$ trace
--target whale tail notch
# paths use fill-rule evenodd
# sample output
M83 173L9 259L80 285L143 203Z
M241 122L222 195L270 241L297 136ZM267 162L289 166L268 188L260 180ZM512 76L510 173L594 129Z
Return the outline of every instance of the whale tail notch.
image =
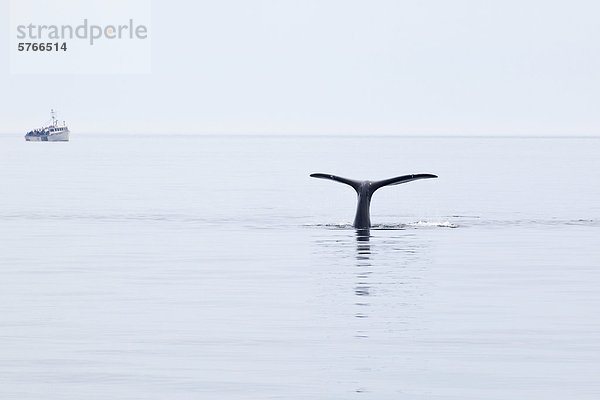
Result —
M318 173L314 173L309 176L311 177L331 180L349 185L354 188L358 196L358 202L356 214L353 226L358 229L367 229L371 227L370 216L370 202L372 194L377 190L383 187L387 186L400 184L422 179L437 178L437 176L432 174L410 174L377 181L362 181L345 178L330 174Z

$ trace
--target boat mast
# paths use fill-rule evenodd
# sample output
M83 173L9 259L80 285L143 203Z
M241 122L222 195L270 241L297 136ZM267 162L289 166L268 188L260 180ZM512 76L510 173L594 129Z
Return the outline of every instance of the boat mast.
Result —
M55 112L52 108L51 110L52 124L52 126L56 126L57 124L57 122L55 116Z

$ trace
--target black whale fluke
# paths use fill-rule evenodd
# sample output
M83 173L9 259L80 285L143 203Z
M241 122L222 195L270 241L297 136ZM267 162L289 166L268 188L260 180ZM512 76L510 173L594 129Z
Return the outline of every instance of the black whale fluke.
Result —
M386 186L410 182L415 180L433 178L437 178L437 176L432 174L414 174L395 177L378 181L362 181L345 178L329 174L319 173L312 173L311 177L331 180L346 184L354 188L358 196L358 201L356 213L353 226L358 229L367 229L371 227L370 216L370 203L372 195L377 189Z

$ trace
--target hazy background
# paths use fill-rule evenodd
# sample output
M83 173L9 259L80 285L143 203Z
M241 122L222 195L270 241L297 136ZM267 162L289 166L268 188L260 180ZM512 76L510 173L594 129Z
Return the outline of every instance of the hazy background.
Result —
M597 135L600 125L600 23L600 3L589 1L383 1L314 0L292 1L152 1L152 75L9 75L8 66L8 0L0 0L0 37L0 133L21 133L47 120L49 107L56 108L75 134L92 132L229 133L329 134L492 135Z

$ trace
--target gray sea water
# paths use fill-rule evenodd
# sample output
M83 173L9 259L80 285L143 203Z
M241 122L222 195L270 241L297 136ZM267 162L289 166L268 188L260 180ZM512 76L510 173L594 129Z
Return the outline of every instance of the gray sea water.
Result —
M531 138L248 137L85 135L74 134L70 143L26 143L21 136L0 136L0 399L471 399L599 399L600 391L600 138ZM372 219L376 227L364 236L351 228L356 198L351 187L307 177L311 172L326 172L354 178L379 179L411 173L435 173L440 177L382 189L373 196Z

